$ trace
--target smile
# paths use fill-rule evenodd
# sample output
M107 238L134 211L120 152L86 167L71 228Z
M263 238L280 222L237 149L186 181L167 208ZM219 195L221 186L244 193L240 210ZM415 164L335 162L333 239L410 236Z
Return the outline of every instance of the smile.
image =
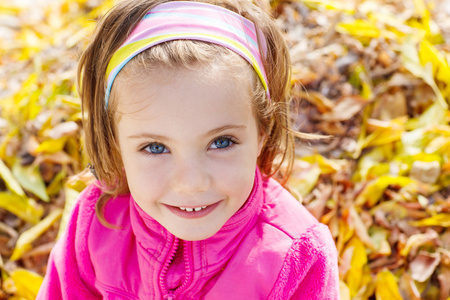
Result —
M180 210L191 212L196 211L196 212L201 210L207 208L207 206L203 206L201 207L189 208L183 207L179 207Z
M187 219L195 219L204 217L208 215L213 212L222 201L219 201L215 203L210 205L205 206L191 207L173 206L169 205L165 205L171 212L180 217Z

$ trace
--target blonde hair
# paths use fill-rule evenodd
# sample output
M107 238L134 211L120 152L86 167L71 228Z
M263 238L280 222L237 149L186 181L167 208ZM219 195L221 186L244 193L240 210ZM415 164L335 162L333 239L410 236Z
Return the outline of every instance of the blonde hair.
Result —
M82 100L83 124L85 131L86 151L95 169L98 178L103 184L104 193L97 202L97 214L102 222L107 224L103 215L103 207L111 197L130 192L123 170L123 165L115 133L116 107L114 97L114 85L110 104L106 110L104 105L105 93L105 76L107 65L115 51L119 48L133 29L149 10L167 0L135 0L120 2L105 15L97 26L92 40L80 59L78 70L79 93ZM255 116L262 131L266 134L267 138L257 162L263 176L275 178L284 186L291 173L294 160L294 136L303 137L307 135L292 131L289 108L290 62L288 50L282 35L272 18L261 8L249 1L213 1L203 0L198 2L203 2L221 6L237 13L253 22L262 32L267 44L267 55L262 57L267 76L271 99L269 100L257 76L253 75L253 104ZM153 64L172 66L191 66L196 63L212 62L217 64L217 57L229 59L238 55L223 47L203 42L180 40L160 44L149 49L138 55L127 64L118 76L119 81L138 68L151 68Z

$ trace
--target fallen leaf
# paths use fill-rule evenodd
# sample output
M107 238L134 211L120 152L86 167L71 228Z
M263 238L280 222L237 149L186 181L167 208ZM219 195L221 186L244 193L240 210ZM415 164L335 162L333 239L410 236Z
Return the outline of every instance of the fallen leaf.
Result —
M389 122L381 121L370 119L368 123L370 128L371 127L376 129L369 135L358 143L361 150L370 147L383 145L390 144L401 139L402 135L405 130L404 124L406 120L405 118L399 118L393 120Z
M12 174L10 170L4 163L0 158L0 175L9 189L13 192L20 196L25 196L25 194L22 188L16 179Z
M369 249L374 250L377 248L371 239L363 222L354 205L352 205L349 209L349 216L351 219L352 225L354 226L355 232L356 234L359 238Z
M16 296L22 299L32 300L36 299L37 294L41 285L43 281L43 277L35 273L22 268L18 268L11 273L11 277L13 281L17 291Z
M79 129L78 124L72 121L68 121L70 122L64 122L57 125L51 129L47 132L47 136L53 140L59 139L63 137L75 135Z
M319 154L315 154L311 156L305 156L301 158L300 159L300 160L305 161L313 165L313 164L317 164L320 168L320 170L322 174L326 174L335 173L342 169L341 165L338 161L325 158L325 157Z
M411 300L421 300L422 298L420 293L414 281L408 273L403 273L399 281L399 288L403 296Z
M39 153L48 153L50 154L62 151L67 141L68 137L65 137L65 136L60 138L47 140L43 142L37 147L36 152Z
M39 170L39 166L32 165L28 166L22 166L19 161L15 163L12 169L13 174L17 179L23 188L37 196L42 200L48 203L50 199L46 191L46 186L44 182L41 174Z
M411 168L410 173L410 177L414 179L425 183L432 184L436 183L440 174L441 166L439 162L437 161L426 162L420 161L414 161Z
M17 242L13 253L10 259L12 261L18 260L26 252L32 248L31 243L36 239L43 233L55 222L62 216L62 209L56 209L50 213L50 214L37 224L31 228L21 234Z
M440 257L439 253L429 253L422 250L415 259L411 262L409 267L411 272L411 277L415 280L419 282L424 282L429 279L435 270L438 265L440 261Z
M417 221L410 222L411 225L419 227L424 226L433 226L450 227L450 214L442 213L441 214L437 214L429 218L427 218Z
M321 173L320 167L316 165L312 165L305 163L309 166L294 169L292 173L291 177L289 181L291 186L300 193L302 197L303 197L310 193L316 185Z
M403 300L400 294L397 284L397 279L389 270L385 269L376 275L375 286L375 292L376 300Z
M368 102L368 101L363 98L359 96L347 96L338 100L335 106L331 112L325 113L321 115L321 119L328 122L333 121L345 121L350 119L354 117Z
M42 215L44 210L42 206L37 203L32 199L22 196L17 195L6 192L0 192L0 207L5 209L14 214L23 220L30 223L34 224L38 223Z
M352 297L358 292L362 285L363 269L367 262L366 250L363 243L357 238L353 237L347 244L347 248L353 247L353 254L351 262L351 269L347 273L344 281L347 285L350 290L350 293Z
M339 284L339 289L340 299L343 300L351 300L350 291L346 284L342 281L340 279Z
M57 237L58 238L62 235L65 230L70 214L71 210L77 199L80 192L77 191L71 188L66 186L65 188L64 186L65 200L65 204L61 220Z
M448 106L439 89L435 82L433 77L433 73L431 64L424 66L421 64L418 52L416 45L412 39L407 39L402 46L402 61L405 68L413 74L418 77L424 80L434 91L438 101L437 101L443 110L447 110Z
M398 176L393 176L385 175L387 176L382 176L368 183L357 197L355 201L355 205L361 205L365 204L370 207L374 206L378 202L385 190L389 185L398 185L403 187L413 182L413 180L408 177Z
M441 268L441 272L438 276L439 283L440 285L440 299L447 299L450 295L450 267L446 266L442 266Z

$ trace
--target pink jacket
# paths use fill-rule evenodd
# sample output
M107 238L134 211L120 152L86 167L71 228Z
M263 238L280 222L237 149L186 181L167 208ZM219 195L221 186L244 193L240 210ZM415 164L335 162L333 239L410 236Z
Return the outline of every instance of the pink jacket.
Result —
M122 229L110 229L103 226L98 220L95 213L95 203L101 192L97 185L91 185L82 192L74 208L65 233L58 241L51 254L46 275L37 299L189 299L309 299L339 299L339 289L336 248L328 228L319 222L274 179L263 181L257 170L254 188L243 208L230 218L217 234L205 240L195 242L179 240L139 208L130 195L118 197L108 203L105 212L106 219Z

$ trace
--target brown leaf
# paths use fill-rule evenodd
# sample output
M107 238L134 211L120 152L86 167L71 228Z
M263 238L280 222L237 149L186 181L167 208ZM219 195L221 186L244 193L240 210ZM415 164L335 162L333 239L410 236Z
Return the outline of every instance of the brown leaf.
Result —
M74 121L70 121L68 122L64 122L59 124L55 126L47 132L47 136L52 139L58 139L62 137L68 136L72 136L76 134L79 128L77 123L73 122Z
M330 197L332 192L332 187L328 185L320 184L313 192L315 199L307 204L306 206L307 208L310 212L316 219L320 220L324 212L324 210L326 206L326 204Z
M410 264L411 277L415 280L421 282L425 282L433 273L438 265L440 261L440 257L439 253L432 253L421 251L419 254Z
M450 267L441 267L440 271L442 272L438 274L438 278L440 286L440 300L444 300L450 297Z
M366 227L360 216L354 206L351 206L349 210L349 214L352 224L354 227L356 233L360 240L369 248L373 250L377 249L376 248L375 244L374 244L369 235Z
M412 278L408 273L403 273L399 281L399 287L403 297L407 299L414 300L421 300L421 296L419 291Z
M411 177L424 183L433 184L437 181L440 174L441 168L440 163L437 161L426 162L420 161L417 161L413 162L412 167L410 171L410 177Z
M356 95L354 96L347 96L342 98L338 100L335 106L332 111L325 113L321 116L322 120L327 121L345 121L350 119L356 115L368 102L368 101L361 97Z

